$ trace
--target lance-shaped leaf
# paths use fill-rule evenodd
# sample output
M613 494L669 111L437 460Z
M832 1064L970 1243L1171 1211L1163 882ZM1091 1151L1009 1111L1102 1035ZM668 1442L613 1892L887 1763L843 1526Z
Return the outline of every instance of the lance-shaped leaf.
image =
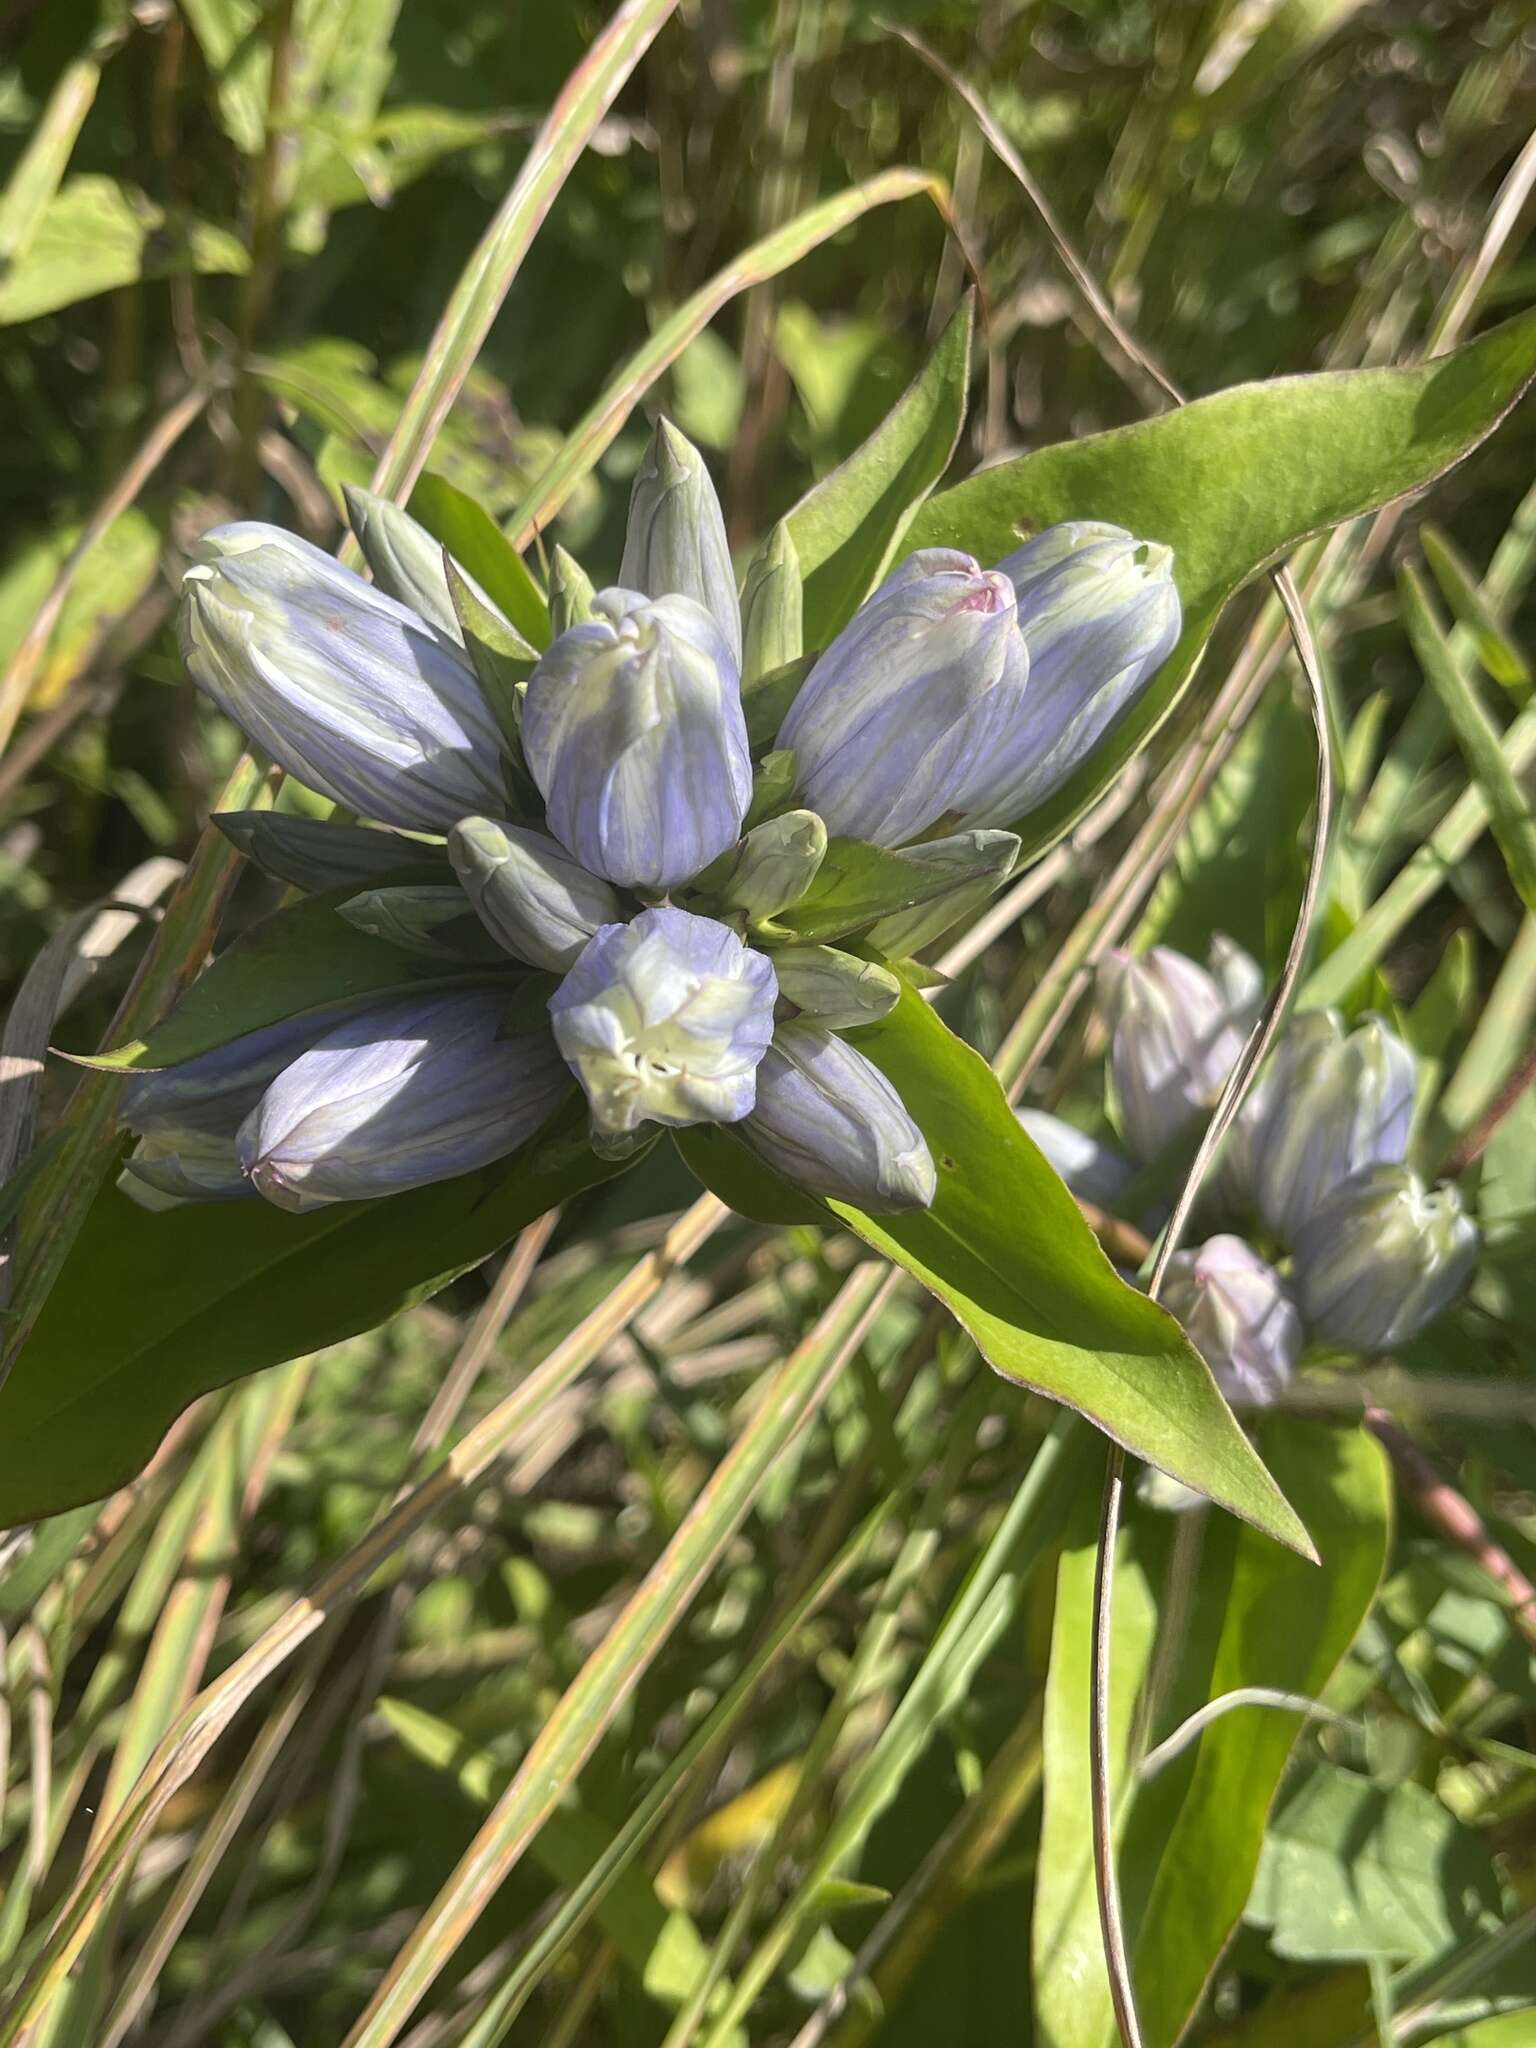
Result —
M1058 838L1161 721L1188 684L1221 607L1237 588L1306 538L1430 484L1492 432L1536 372L1536 313L1527 313L1428 363L1411 367L1332 372L1242 385L1138 424L1043 449L982 472L922 505L904 538L907 547L956 547L993 562L1012 552L1024 536L1064 520L1102 520L1171 547L1185 625L1179 643L1153 683L1062 786L1029 818L1024 851L1030 855Z
M266 874L307 892L326 890L349 882L355 887L399 879L403 871L420 868L422 879L446 873L442 845L379 830L291 814L251 810L213 814L210 821L243 855Z
M997 1371L1079 1411L1132 1452L1300 1552L1311 1552L1306 1532L1223 1400L1209 1371L1170 1316L1118 1277L1067 1191L1021 1128L995 1076L981 1058L954 1036L910 988L886 1019L853 1035L858 1047L886 1073L925 1136L939 1172L932 1207L878 1219L833 1202L832 1206L867 1242L901 1264L950 1307Z
M1012 868L1019 844L1015 834L993 830L975 830L904 849L883 849L852 838L833 837L817 874L805 894L777 920L802 940L824 942L868 929L876 921L952 895L962 881L997 882Z

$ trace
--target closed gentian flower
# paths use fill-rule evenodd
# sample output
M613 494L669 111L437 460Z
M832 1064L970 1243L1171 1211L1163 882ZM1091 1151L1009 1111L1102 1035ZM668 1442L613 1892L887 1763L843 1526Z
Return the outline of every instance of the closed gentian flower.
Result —
M1018 628L1013 590L1006 577L983 571L968 554L936 549L913 553L875 592L816 662L784 722L775 744L795 753L797 791L833 833L892 847L908 843L948 813L964 811L989 778L1025 701L1029 662Z
M1413 1114L1417 1065L1411 1052L1379 1019L1371 1018L1347 1035L1339 1018L1331 1012L1313 1012L1292 1022L1267 1078L1264 1117L1253 1139L1252 1166L1256 1207L1268 1226L1291 1244L1339 1185L1370 1166L1404 1160Z
M569 1076L546 1029L501 1037L508 999L505 986L481 986L402 996L366 1009L313 1045L280 1073L241 1127L236 1143L241 1164L260 1193L282 1208L305 1210L333 1202L382 1196L468 1173L510 1153L543 1124L569 1088Z
M1278 1273L1240 1237L1219 1234L1193 1250L1178 1253L1171 1261L1162 1303L1180 1321L1228 1398L1250 1405L1270 1405L1291 1381L1304 1343L1302 1320Z
M1029 813L1061 786L1114 720L1132 705L1178 641L1182 618L1169 547L1143 541L1117 527L1093 523L1070 523L1050 528L996 565L1016 590L1019 626L1029 655L1029 682L1020 709L998 749L992 769L965 807L967 823L1007 824Z
M630 923L605 925L590 941L549 1002L555 1041L588 1096L595 1139L617 1139L632 1133L646 1120L674 1127L741 1120L754 1106L757 1072L772 1034L777 987L772 964L722 923L675 908L663 907L643 912Z
M888 1080L866 1057L833 1033L807 1023L780 1026L758 1070L756 1107L740 1126L740 1133L773 1169L813 1193L875 1213L929 1207L936 1191L935 1169L926 1141Z
M308 786L367 817L408 830L442 831L467 812L495 812L503 803L503 755L496 722L461 651L444 632L299 537L265 524L239 521L204 535L184 579L177 634L193 680L261 747Z
M1092 1137L1065 1120L1043 1110L1028 1108L1015 1112L1021 1126L1073 1194L1111 1211L1136 1177L1135 1165L1115 1147Z
M589 874L546 834L483 818L463 818L448 838L449 857L465 894L491 935L512 956L539 968L562 971L572 965L596 930L621 916L621 901L613 887Z
M1140 958L1117 948L1099 968L1097 1003L1111 1030L1110 1069L1122 1135L1134 1156L1145 1164L1186 1133L1213 1107L1242 1049L1246 1029L1213 976L1172 948L1154 947Z
M592 873L622 886L664 891L688 881L738 839L751 796L752 770L735 656L712 617L689 596L668 596L652 601L629 590L610 589L596 597L592 621L569 629L546 651L529 679L522 720L523 753L546 803L549 827L571 855Z
M1453 1186L1427 1190L1420 1177L1403 1164L1374 1166L1344 1182L1299 1229L1294 1242L1295 1290L1310 1333L1349 1350L1370 1354L1408 1341L1440 1314L1466 1287L1478 1257L1479 1233Z
M256 1029L173 1066L137 1074L128 1081L119 1103L118 1122L135 1133L183 1140L192 1136L230 1141L271 1082L302 1053L365 1007L365 1003L348 1002L305 1011Z
M676 595L692 598L712 616L730 648L739 671L742 653L741 613L722 511L710 476L697 449L667 421L662 418L634 481L619 579L619 586L655 598Z

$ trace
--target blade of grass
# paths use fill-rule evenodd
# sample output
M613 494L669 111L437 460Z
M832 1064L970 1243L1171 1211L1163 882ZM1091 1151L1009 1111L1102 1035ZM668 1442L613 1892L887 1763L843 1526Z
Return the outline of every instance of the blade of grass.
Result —
M1421 670L1445 712L1476 788L1482 792L1490 827L1512 881L1528 910L1536 910L1536 822L1504 750L1504 739L1476 695L1469 678L1452 657L1446 635L1434 611L1422 580L1410 564L1399 569L1398 584L1405 629Z
M505 200L467 265L439 320L391 441L372 478L371 489L403 503L426 464L434 442L545 217L619 91L676 6L678 0L623 0L551 107Z
M730 1213L712 1196L704 1196L672 1226L660 1246L640 1259L631 1271L536 1368L458 1443L429 1477L412 1488L368 1534L318 1577L232 1666L199 1694L145 1766L122 1813L57 1911L46 1942L7 2012L0 2014L0 2048L14 2048L49 2001L100 1918L105 1901L180 1787L190 1779L247 1699L335 1614L343 1609L417 1530L490 1468L530 1417L568 1386L658 1291L665 1279L710 1237Z
M893 1272L874 1261L862 1263L767 1387L759 1408L688 1512L668 1546L540 1730L512 1783L395 1959L343 2048L385 2048L392 2043L579 1771L688 1607L716 1560L742 1523L773 1466L827 1394L897 1281Z

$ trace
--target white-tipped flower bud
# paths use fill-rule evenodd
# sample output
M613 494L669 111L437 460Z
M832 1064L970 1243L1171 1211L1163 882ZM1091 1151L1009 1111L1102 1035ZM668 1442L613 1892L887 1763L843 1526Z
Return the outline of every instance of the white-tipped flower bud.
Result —
M1298 1232L1294 1243L1295 1290L1308 1330L1319 1338L1357 1352L1374 1353L1407 1342L1435 1318L1464 1290L1474 1270L1480 1242L1477 1227L1464 1210L1457 1190L1449 1185L1429 1191L1417 1174L1401 1164L1371 1167L1339 1186Z
M1178 1253L1171 1261L1162 1303L1182 1324L1228 1398L1250 1406L1272 1403L1291 1381L1304 1344L1302 1321L1278 1273L1244 1241L1236 1236L1219 1235L1190 1251Z
M664 907L644 912L630 923L605 925L590 941L549 1003L556 1042L589 1099L594 1133L609 1137L632 1133L646 1120L677 1128L703 1122L735 1122L754 1106L757 1071L771 1036L777 989L773 966L722 923L675 908Z
M1291 1245L1333 1192L1354 1175L1371 1166L1404 1160L1413 1116L1416 1070L1413 1054L1380 1020L1372 1017L1348 1035L1333 1012L1313 1012L1291 1023L1267 1078L1264 1115L1253 1141L1254 1192L1259 1213L1270 1228Z

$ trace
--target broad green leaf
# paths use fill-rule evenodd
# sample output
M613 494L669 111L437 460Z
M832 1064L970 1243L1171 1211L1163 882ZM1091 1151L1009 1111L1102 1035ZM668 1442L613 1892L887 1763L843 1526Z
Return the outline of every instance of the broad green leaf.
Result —
M1311 1554L1308 1535L1222 1398L1209 1371L1171 1317L1117 1275L1065 1187L1021 1128L992 1070L908 987L893 1012L849 1038L887 1074L928 1140L938 1172L938 1193L930 1210L873 1218L837 1202L830 1205L864 1240L900 1264L948 1305L998 1372L1080 1412L1132 1452L1303 1554Z
M1498 1882L1483 1845L1426 1788L1410 1780L1384 1790L1368 1779L1327 1763L1318 1763L1297 1783L1271 1825L1246 1917L1252 1924L1270 1929L1271 1945L1280 1956L1297 1961L1338 1961L1373 1958L1416 1960L1441 1955L1496 1921L1501 1903Z
M80 1063L111 1071L149 1070L175 1065L250 1031L315 1008L375 993L381 996L412 984L444 978L445 964L386 944L338 916L339 905L358 893L354 884L345 884L272 913L234 941L192 985L169 1016L151 1028L147 1036ZM409 871L395 879L410 881Z
M442 476L428 472L419 479L411 494L408 509L501 608L510 622L536 650L550 644L549 608L530 571L489 513L477 501Z
M130 612L154 581L160 559L161 535L151 519L135 506L116 518L92 550L90 570L78 577L66 598L27 698L33 709L51 704L95 660L104 633ZM67 556L81 537L83 527L72 521L24 541L0 574L0 665L9 661L38 612Z
M1198 1607L1181 1651L1170 1725L1205 1702L1242 1688L1261 1687L1318 1698L1370 1610L1385 1562L1391 1528L1392 1480L1382 1448L1362 1427L1337 1428L1297 1417L1268 1418L1258 1437L1268 1465L1304 1522L1322 1557L1317 1569L1227 1521L1204 1530ZM1244 1705L1218 1718L1191 1748L1142 1789L1127 1827L1121 1871L1147 2048L1170 2048L1181 2035L1247 1903L1272 1801L1303 1724L1297 1713Z
M1222 605L1235 590L1302 540L1429 484L1494 430L1536 373L1536 313L1527 313L1445 355L1413 367L1330 372L1239 386L1142 423L1046 448L988 469L923 504L904 538L908 547L956 546L992 563L1018 545L1021 534L1067 519L1103 519L1170 546L1185 614L1180 644L1133 710L1112 727L1065 785L1028 818L1024 852L1037 851L1059 836L1163 719L1189 682Z
M968 295L951 319L924 368L871 437L801 500L786 517L804 578L804 634L807 647L821 647L840 629L890 564L918 507L946 470L960 434L966 410L974 300Z
M1085 1484L1076 1502L1058 1570L1042 1732L1043 1772L1041 1829L1033 1909L1032 1942L1036 2040L1041 2048L1101 2048L1114 2031L1093 1876L1091 1783L1088 1744L1091 1698L1091 1636L1100 1488ZM1115 1807L1122 1805L1135 1705L1153 1656L1158 1632L1157 1586L1162 1574L1169 1537L1168 1518L1145 1516L1123 1527L1116 1557L1114 1624L1110 1650L1110 1774Z
M779 1175L724 1126L699 1125L673 1131L677 1150L698 1181L733 1209L751 1220L776 1226L827 1222L828 1213L824 1205Z
M247 269L248 257L240 242L226 230L196 218L178 222L172 231L163 209L109 177L82 173L68 179L43 210L24 258L0 280L0 325L22 322L138 280L189 271L237 275Z
M451 874L443 847L427 842L416 842L391 832L283 812L251 810L213 814L209 821L262 872L309 893L350 884L353 888L399 878L403 868L420 869L423 880L435 872L441 879Z
M0 1394L0 1527L33 1520L102 1496L138 1473L176 1414L211 1389L375 1327L482 1261L524 1225L555 1205L623 1169L591 1152L583 1118L571 1108L509 1159L473 1174L381 1201L338 1205L297 1217L258 1201L191 1206L151 1215L111 1188L98 1197L31 1337Z

